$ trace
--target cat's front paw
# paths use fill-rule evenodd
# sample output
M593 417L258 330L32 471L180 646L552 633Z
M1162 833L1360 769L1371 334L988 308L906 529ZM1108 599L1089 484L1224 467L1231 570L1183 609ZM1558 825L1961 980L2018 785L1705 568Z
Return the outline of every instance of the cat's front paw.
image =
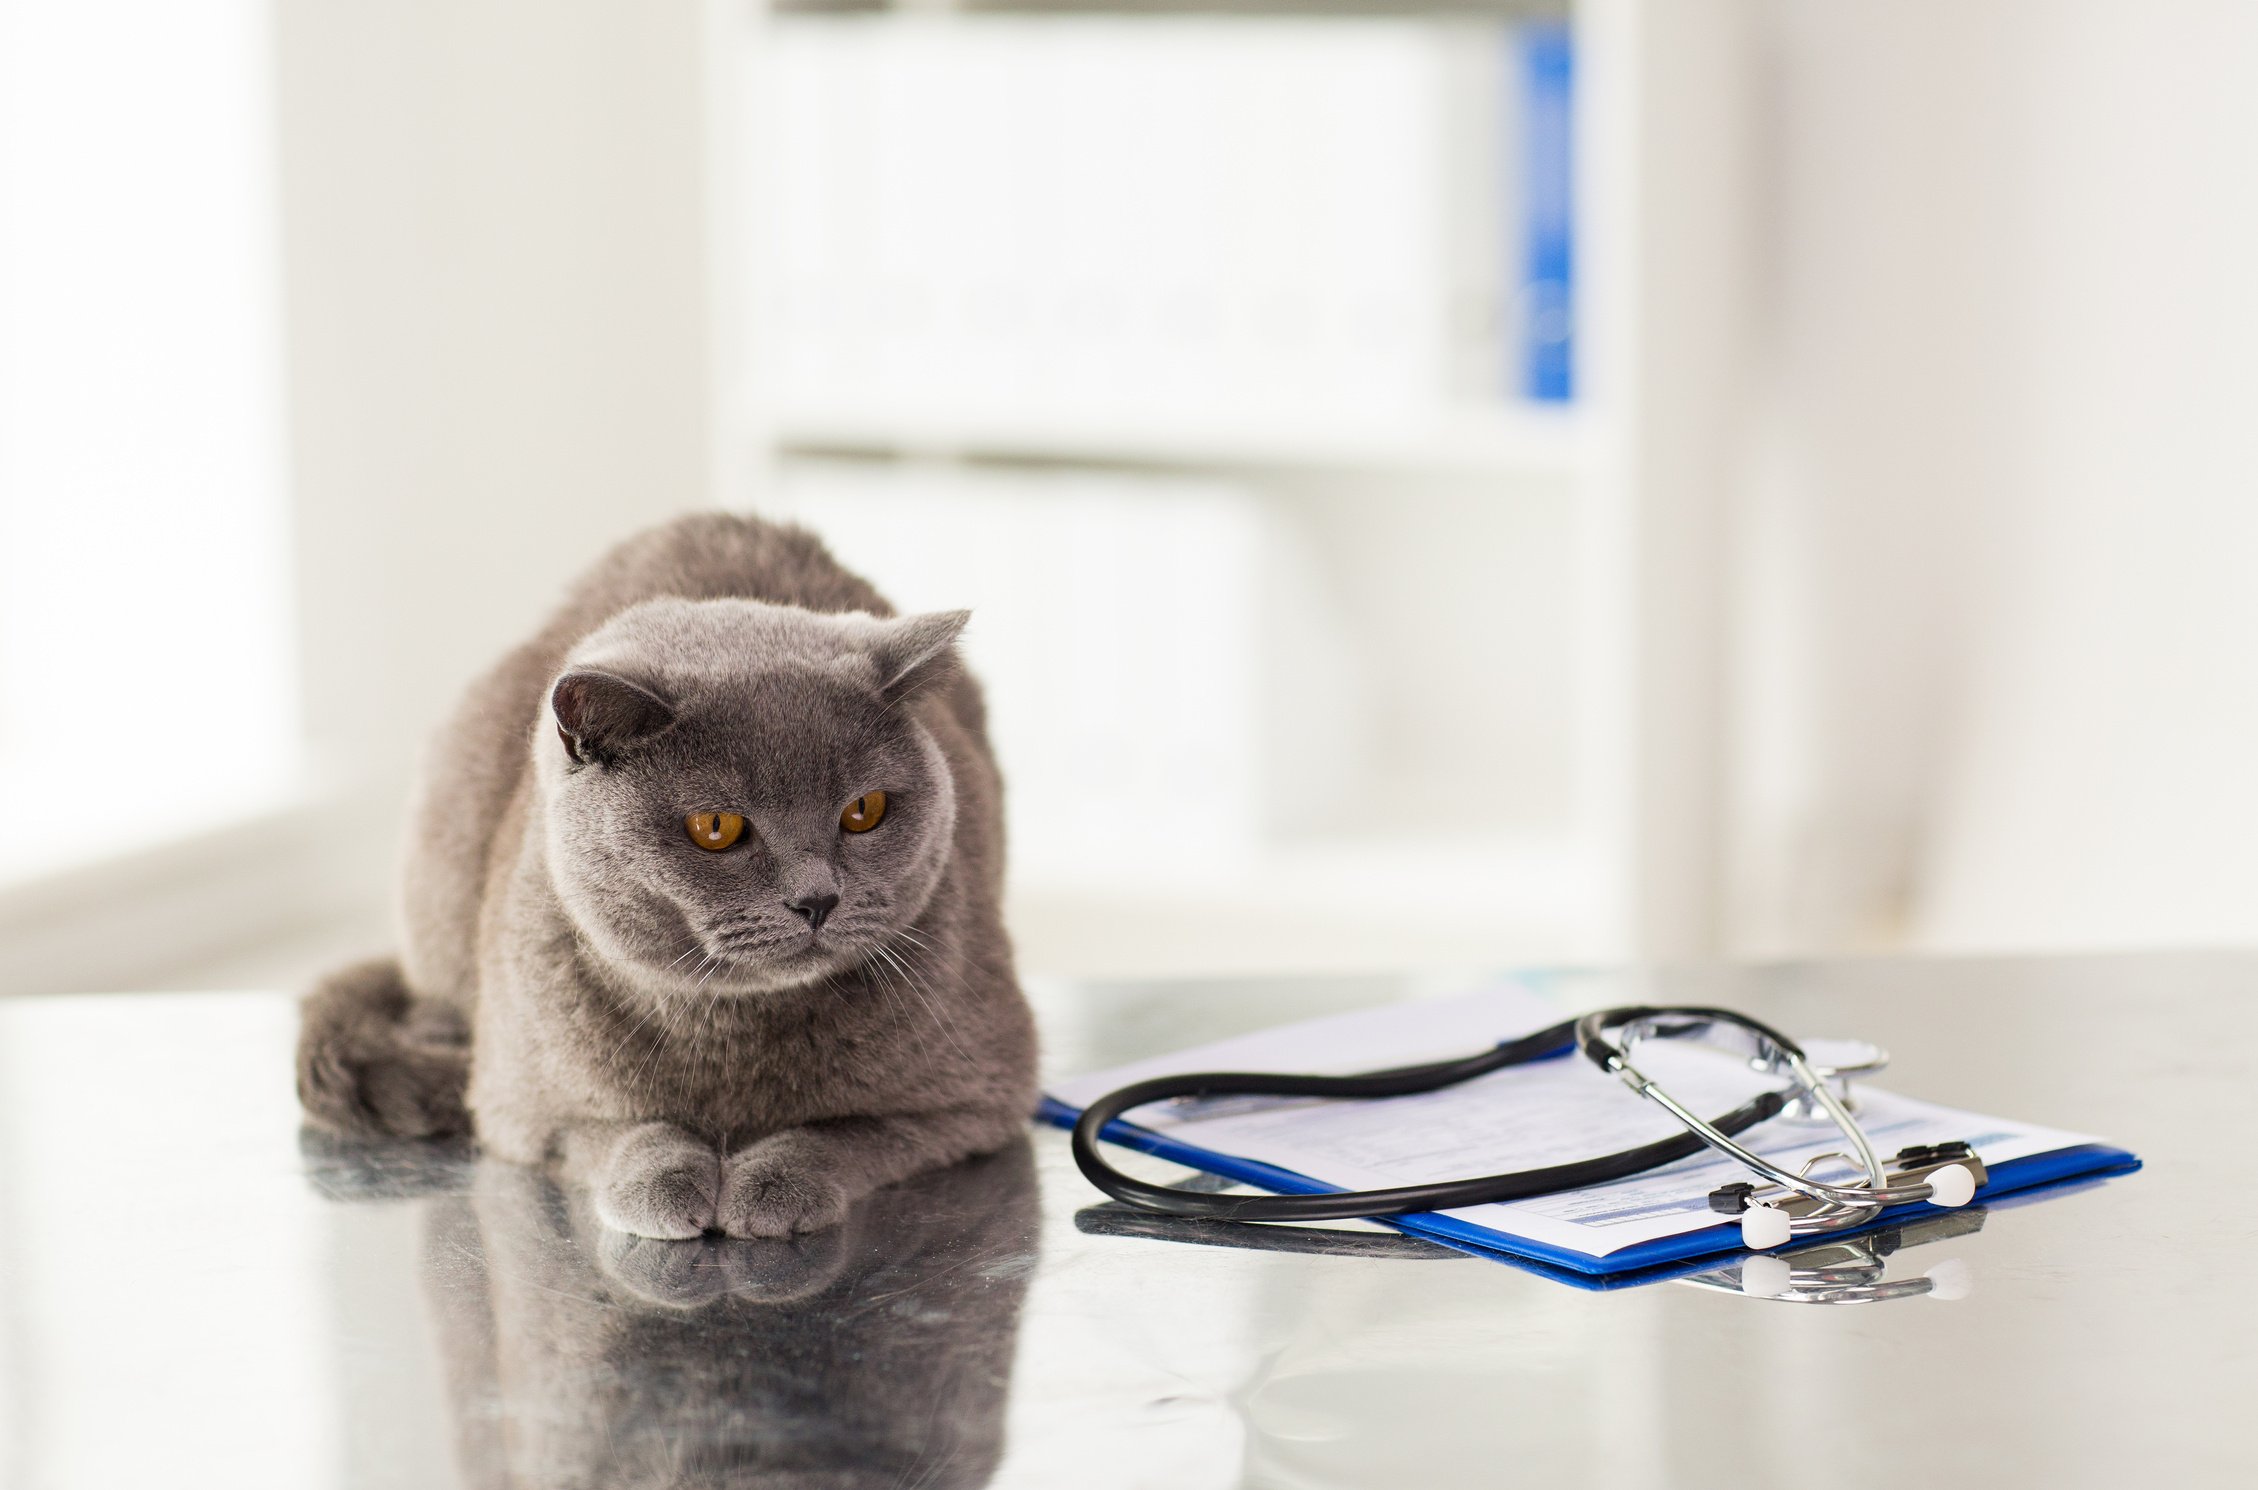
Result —
M731 1157L724 1165L718 1214L720 1227L731 1237L778 1238L835 1227L845 1217L850 1201L845 1188L819 1163L819 1155L789 1132L766 1138Z
M698 1237L716 1226L718 1200L722 1191L720 1158L714 1149L668 1125L653 1123L628 1131L616 1144L592 1187L597 1217L607 1228L653 1239L680 1240Z

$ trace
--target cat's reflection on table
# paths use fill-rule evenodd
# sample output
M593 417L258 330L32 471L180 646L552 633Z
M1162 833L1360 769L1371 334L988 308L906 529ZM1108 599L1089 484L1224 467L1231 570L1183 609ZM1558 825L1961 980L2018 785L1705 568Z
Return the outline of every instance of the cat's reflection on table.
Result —
M840 1227L788 1241L651 1241L604 1230L585 1202L534 1171L481 1160L470 1195L440 1200L429 1217L428 1274L447 1354L464 1482L476 1486L756 1486L771 1490L874 1486L976 1487L990 1480L1002 1452L1004 1411L1022 1298L1035 1261L1038 1210L1031 1156L1024 1140L1003 1152L875 1192Z

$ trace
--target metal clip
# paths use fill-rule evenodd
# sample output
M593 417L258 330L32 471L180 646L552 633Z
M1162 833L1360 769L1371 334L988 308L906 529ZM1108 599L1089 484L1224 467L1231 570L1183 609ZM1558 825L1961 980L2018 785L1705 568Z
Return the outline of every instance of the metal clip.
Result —
M1931 1173L1955 1164L1968 1170L1979 1190L1989 1179L1984 1165L1969 1143L1955 1141L1934 1145L1908 1146L1883 1163L1885 1183L1892 1186L1925 1182ZM1753 1205L1768 1205L1798 1220L1822 1208L1822 1202L1776 1185L1739 1182L1718 1187L1708 1197L1710 1209L1724 1215L1742 1215ZM1829 1155L1821 1155L1804 1166L1805 1172Z

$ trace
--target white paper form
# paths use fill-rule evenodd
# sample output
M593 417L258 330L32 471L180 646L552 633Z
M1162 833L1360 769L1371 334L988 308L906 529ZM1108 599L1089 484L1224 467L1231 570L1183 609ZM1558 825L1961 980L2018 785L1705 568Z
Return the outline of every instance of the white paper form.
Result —
M1183 1143L1284 1168L1340 1188L1367 1189L1519 1171L1615 1152L1685 1131L1669 1115L1577 1056L1504 1070L1442 1091L1401 1098L1350 1100L1236 1098L1149 1106L1126 1115L1128 1121ZM1052 1096L1075 1109L1113 1089L1151 1076L1206 1070L1247 1070L1338 1074L1469 1054L1555 1023L1564 1013L1519 987L1504 987L1450 999L1394 1005L1287 1026L1052 1084ZM1481 1227L1599 1258L1630 1246L1719 1225L1705 1198L1718 1185L1746 1177L1745 1168L1706 1150L1696 1157L1613 1184L1444 1213ZM1860 1119L1879 1152L1955 1140L1969 1141L1987 1165L2097 1141L2081 1135L1962 1112L1860 1086ZM1639 1047L1635 1064L1695 1110L1716 1118L1772 1084L1737 1059L1690 1046L1651 1041ZM1790 1169L1847 1144L1831 1125L1782 1118L1748 1129L1739 1141Z

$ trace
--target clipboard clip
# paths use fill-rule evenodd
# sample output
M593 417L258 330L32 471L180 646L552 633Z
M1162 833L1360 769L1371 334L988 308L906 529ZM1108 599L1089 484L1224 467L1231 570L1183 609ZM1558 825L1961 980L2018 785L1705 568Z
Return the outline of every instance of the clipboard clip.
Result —
M1986 1184L1989 1173L1971 1145L1960 1140L1930 1145L1905 1146L1883 1164L1886 1182L1891 1187L1924 1183L1937 1172L1956 1165L1967 1171L1976 1190ZM1708 1196L1709 1209L1723 1216L1740 1217L1757 1208L1769 1208L1796 1220L1821 1208L1821 1201L1782 1186L1737 1181L1714 1189ZM1815 1156L1804 1164L1800 1172L1807 1176L1814 1167L1833 1158L1855 1166L1856 1161L1849 1155L1831 1153Z

